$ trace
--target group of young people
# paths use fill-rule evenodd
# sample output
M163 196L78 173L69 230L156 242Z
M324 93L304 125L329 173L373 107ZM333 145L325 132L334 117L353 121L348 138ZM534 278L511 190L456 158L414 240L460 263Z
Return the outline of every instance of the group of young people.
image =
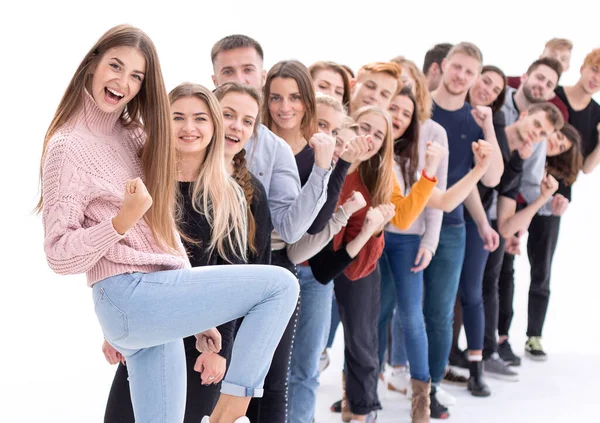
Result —
M42 212L48 265L59 274L85 273L105 340L102 349L108 362L118 365L106 408L104 422L313 423L320 375L329 362L327 350L341 321L345 345L342 400L332 406L345 422L377 422L379 380L412 398L411 419L418 423L447 418L454 398L440 387L442 381L463 384L476 396L490 396L483 374L514 380L520 360L507 341L512 316L514 255L520 252L519 236L528 231L528 253L531 265L527 354L538 361L546 357L540 341L548 304L550 271L562 215L571 199L570 189L580 170L589 174L600 161L600 106L591 98L600 88L600 48L586 56L577 85L559 87L560 74L568 69L572 44L554 38L521 78L507 78L500 68L484 64L480 50L473 43L439 44L426 54L423 71L405 57L366 64L356 71L328 60L307 66L296 60L282 60L266 71L261 44L245 35L230 35L216 42L211 52L215 90L186 81L167 93L155 47L148 35L133 26L121 25L108 30L86 54L68 86L46 134L40 168L42 192L37 210ZM470 369L468 380L452 371L448 363ZM457 347L461 324L465 327L467 351Z

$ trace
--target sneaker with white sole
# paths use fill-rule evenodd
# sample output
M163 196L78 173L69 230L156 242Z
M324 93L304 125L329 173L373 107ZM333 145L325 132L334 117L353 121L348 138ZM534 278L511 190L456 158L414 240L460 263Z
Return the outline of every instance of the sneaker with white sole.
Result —
M500 357L498 353L493 353L489 358L484 360L484 371L487 376L506 381L515 382L519 381L518 374L509 367Z
M330 359L327 350L324 350L321 355L320 357L319 364L319 374L320 374L328 367L330 363Z
M535 361L547 361L548 358L542 347L541 342L541 337L529 337L527 341L525 346L525 350L527 357Z
M445 390L440 386L437 386L435 394L437 401L441 404L447 408L448 408L456 404L456 398Z
M402 367L400 368L393 368L388 370L384 373L384 377L387 385L387 389L393 391L398 392L412 398L411 379L410 373L407 367Z

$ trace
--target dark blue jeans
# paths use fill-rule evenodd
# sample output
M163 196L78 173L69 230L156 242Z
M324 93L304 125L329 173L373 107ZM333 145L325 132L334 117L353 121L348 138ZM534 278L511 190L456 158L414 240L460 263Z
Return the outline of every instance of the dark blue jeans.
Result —
M474 221L470 219L466 219L466 236L465 255L460 278L459 291L462 310L463 320L467 341L468 350L482 350L483 346L484 330L485 326L482 289L483 279L486 263L489 255L488 251L484 249L484 244L478 232L477 226Z
M393 327L391 359L393 365L401 365L406 364L406 356L410 364L411 377L426 382L430 379L428 359L428 343L423 314L423 272L413 273L411 271L421 243L421 237L417 235L404 235L385 232L385 252L390 274L384 275L382 265L382 277L386 277L392 281L395 291L387 294L385 299L382 291L382 302L389 302L389 298L395 299L397 302L396 321ZM380 321L379 333L384 332ZM380 359L382 354L381 349L383 345L380 339Z
M432 383L437 384L442 380L446 367L452 341L452 330L453 312L464 258L466 238L466 231L464 223L457 225L442 225L439 243L436 253L430 264L424 271L424 285L425 289L423 309L429 346L429 364Z

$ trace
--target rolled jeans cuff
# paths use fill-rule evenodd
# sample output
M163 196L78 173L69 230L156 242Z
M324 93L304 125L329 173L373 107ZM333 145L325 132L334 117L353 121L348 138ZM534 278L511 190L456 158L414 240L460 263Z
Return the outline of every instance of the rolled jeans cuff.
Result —
M264 391L261 387L261 389L245 387L237 385L223 381L221 388L221 393L233 396L240 397L255 397L259 398L263 396Z

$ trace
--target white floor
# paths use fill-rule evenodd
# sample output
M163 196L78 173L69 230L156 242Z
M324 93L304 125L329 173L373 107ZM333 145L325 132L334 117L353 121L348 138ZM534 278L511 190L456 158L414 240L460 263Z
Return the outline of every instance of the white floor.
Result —
M53 274L47 267L42 249L42 229L39 220L30 215L14 223L25 231L18 239L27 255L28 265L18 272L3 274L4 288L0 297L0 317L2 335L0 387L3 393L0 421L9 423L26 422L86 423L101 422L114 368L106 363L101 351L102 336L93 309L90 289L86 287L83 276L64 277ZM524 359L519 383L488 381L494 394L488 399L473 398L464 390L452 389L460 401L451 410L451 422L519 423L556 422L600 422L596 408L600 375L600 315L599 311L600 281L597 271L599 262L597 245L600 234L598 214L600 203L596 195L600 174L579 180L575 188L574 203L563 220L557 253L555 257L550 308L544 332L544 345L549 355L549 362L533 363ZM329 405L340 398L340 375L342 363L341 331L331 352L333 363L323 374L317 412L317 423L338 422L340 417L329 412ZM525 337L528 278L528 265L525 250L517 262L516 314L511 335L515 348L521 352ZM384 409L380 414L380 423L408 422L409 401L392 392L382 397Z

